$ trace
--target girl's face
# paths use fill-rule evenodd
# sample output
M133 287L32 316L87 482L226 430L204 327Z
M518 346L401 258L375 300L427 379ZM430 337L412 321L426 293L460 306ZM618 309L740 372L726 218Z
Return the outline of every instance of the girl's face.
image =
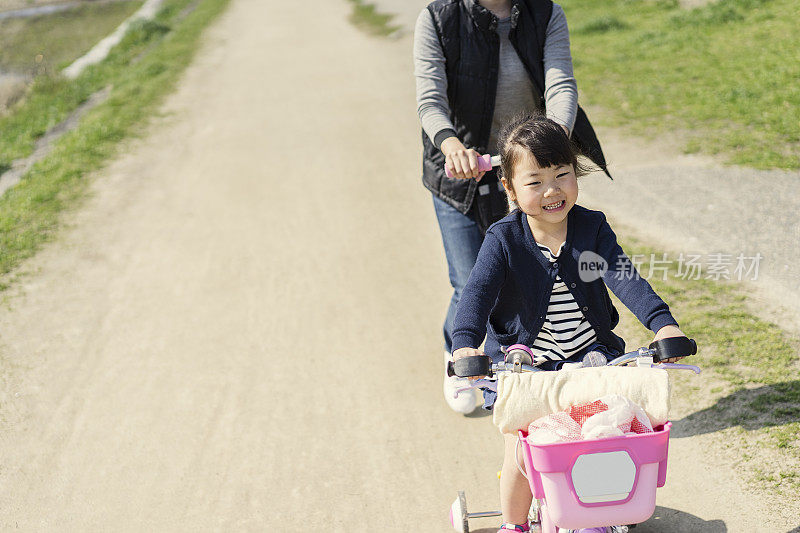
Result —
M574 168L571 164L543 168L539 166L533 155L526 151L518 159L512 169L511 184L504 178L503 183L510 198L516 202L519 207L524 213L538 222L549 224L560 224L564 222L570 209L576 204L578 193L577 179Z

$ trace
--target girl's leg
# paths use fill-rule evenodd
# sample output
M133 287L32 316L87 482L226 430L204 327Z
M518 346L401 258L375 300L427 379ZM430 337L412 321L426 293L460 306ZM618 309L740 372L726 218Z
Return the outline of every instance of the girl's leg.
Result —
M504 434L504 460L501 473L500 486L501 512L502 511L503 522L522 525L527 523L528 514L532 501L532 495L528 482L518 469L516 459L517 435ZM521 450L519 460L522 464Z

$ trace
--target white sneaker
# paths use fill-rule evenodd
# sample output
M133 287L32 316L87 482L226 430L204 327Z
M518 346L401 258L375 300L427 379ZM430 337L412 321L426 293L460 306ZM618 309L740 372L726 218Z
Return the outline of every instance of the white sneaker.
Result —
M453 360L451 354L445 351L444 356L445 374L443 388L445 399L450 408L459 413L466 414L472 413L477 407L477 389L470 389L459 392L458 397L454 394L458 389L469 386L470 382L467 378L460 378L456 376L450 377L447 374L447 363Z

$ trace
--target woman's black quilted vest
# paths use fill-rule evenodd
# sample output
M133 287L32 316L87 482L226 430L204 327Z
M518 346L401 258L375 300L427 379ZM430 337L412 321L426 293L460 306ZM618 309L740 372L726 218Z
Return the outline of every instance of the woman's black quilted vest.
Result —
M499 38L496 32L497 18L474 0L436 0L428 6L444 53L448 86L448 99L457 136L467 148L472 148L482 154L486 153L494 109L498 74ZM536 89L541 109L545 108L543 54L546 31L553 9L552 0L512 0L510 40L527 71ZM479 184L475 180L447 179L444 170L444 156L423 131L423 183L428 189L463 213L467 213L472 205ZM583 110L579 107L571 138L591 160L608 174L603 153L596 135ZM506 213L499 213L498 220Z

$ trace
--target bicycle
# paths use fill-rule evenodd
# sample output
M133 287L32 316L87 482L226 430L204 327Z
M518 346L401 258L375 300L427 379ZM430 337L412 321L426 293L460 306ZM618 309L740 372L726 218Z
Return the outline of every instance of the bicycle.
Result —
M517 451L522 450L524 467L517 462L517 466L528 481L534 498L529 517L532 531L544 533L574 532L583 533L622 533L649 518L655 512L655 490L665 484L669 435L671 424L668 420L652 432L591 440L545 444L529 443L526 431L518 431ZM489 377L473 381L468 388L488 388L496 391L497 384L491 377L503 372L541 372L529 347L522 345L513 345L505 349L506 356L502 362L495 363L487 356L465 357L448 365L448 374L463 377ZM613 359L606 366L635 366L693 370L697 375L702 371L697 366L661 361L697 353L696 341L683 337L661 340ZM460 491L450 510L450 521L456 532L469 533L469 519L502 516L500 511L468 513L464 491Z

